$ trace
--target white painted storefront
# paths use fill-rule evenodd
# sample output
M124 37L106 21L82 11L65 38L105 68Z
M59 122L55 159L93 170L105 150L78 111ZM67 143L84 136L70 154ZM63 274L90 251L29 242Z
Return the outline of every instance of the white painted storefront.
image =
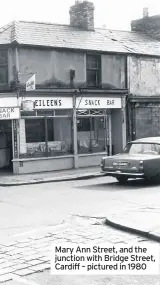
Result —
M87 96L77 97L75 104L76 108L74 108L73 96L28 96L17 98L15 93L9 96L5 95L0 97L0 120L12 120L12 126L13 165L13 172L18 174L23 173L46 171L52 170L56 170L95 165L99 165L102 155L112 154L112 145L115 144L117 152L125 143L126 136L125 135L126 129L124 113L122 118L122 98L113 96ZM120 146L118 148L116 134L117 133L119 137Z

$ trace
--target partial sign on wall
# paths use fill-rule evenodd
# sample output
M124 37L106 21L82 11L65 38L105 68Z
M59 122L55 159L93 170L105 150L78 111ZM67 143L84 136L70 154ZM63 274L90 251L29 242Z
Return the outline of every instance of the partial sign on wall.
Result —
M13 146L14 158L18 158L18 148L17 133L17 121L15 120L13 120Z
M0 120L6 120L19 119L20 117L20 108L18 107L1 107L0 110Z
M114 109L121 108L121 98L107 97L96 97L98 98L92 97L78 97L76 100L76 108L79 109Z
M26 83L26 91L30 91L35 90L35 74L30 78L29 79Z

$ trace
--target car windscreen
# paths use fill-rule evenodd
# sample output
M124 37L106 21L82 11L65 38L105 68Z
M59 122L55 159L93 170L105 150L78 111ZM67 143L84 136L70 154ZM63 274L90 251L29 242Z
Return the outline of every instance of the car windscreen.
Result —
M133 154L147 154L160 155L160 144L152 143L129 143L124 150L124 153Z

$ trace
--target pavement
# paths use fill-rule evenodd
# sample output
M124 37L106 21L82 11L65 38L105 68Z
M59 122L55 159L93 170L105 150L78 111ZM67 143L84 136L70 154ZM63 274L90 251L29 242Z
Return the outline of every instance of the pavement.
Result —
M97 177L101 177L105 176L105 174L101 172L101 170L100 166L95 166L97 167L88 167L76 169L67 170L44 172L29 174L24 174L16 175L9 173L5 172L1 172L0 177L0 186L18 186L32 184L46 183L53 182L70 181L74 180L87 179L91 179Z
M122 244L132 243L136 243L144 241L150 243L154 242L136 235L131 235L127 233L122 232L118 232L104 225L105 217L90 217L76 216L72 216L67 219L64 224L59 225L43 231L33 234L29 237L24 238L24 237L17 240L13 240L11 243L0 245L0 283L6 282L12 280L17 282L22 281L24 277L30 275L41 272L45 270L50 269L51 251L51 247L52 243L61 244L65 242L70 242L78 244L84 244L93 243L97 245L101 243L113 244L124 243Z
M140 207L133 210L129 209L117 215L110 215L106 217L105 222L106 225L116 229L118 229L122 231L139 235L145 238L147 238L155 241L160 242L160 207L158 208L157 208Z

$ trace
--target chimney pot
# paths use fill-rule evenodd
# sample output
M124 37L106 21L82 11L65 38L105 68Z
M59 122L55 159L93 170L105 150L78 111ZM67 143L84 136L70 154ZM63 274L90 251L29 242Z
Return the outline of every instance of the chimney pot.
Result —
M145 7L143 9L143 18L147 18L149 15L148 9L149 8Z

